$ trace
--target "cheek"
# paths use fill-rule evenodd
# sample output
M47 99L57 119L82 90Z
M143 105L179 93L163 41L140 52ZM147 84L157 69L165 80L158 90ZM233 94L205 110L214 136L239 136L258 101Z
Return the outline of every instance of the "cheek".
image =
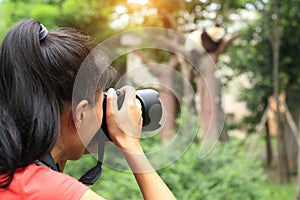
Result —
M95 106L95 110L97 118L97 119L98 120L100 127L102 122L103 116L103 95L102 93L97 101Z
M100 127L101 126L103 117L103 111L101 106L101 109L99 108L100 109L96 108L96 112L98 113L96 113L98 122L99 122Z

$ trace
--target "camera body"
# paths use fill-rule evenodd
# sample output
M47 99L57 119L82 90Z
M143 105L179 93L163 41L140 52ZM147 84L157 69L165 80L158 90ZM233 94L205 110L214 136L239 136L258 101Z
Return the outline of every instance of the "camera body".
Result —
M136 99L140 101L142 109L142 113L143 121L142 131L152 131L156 130L161 127L160 123L162 116L162 106L160 101L158 97L159 93L156 91L152 89L145 89L141 90L137 90L136 93ZM106 117L106 99L107 95L108 94L104 93L103 108L103 118L102 122L101 129L95 136L93 140L97 140L100 138L98 134L104 133L107 138L111 141L107 128ZM125 95L123 91L117 90L117 93L118 98L117 100L118 108L119 110L124 102L124 99Z

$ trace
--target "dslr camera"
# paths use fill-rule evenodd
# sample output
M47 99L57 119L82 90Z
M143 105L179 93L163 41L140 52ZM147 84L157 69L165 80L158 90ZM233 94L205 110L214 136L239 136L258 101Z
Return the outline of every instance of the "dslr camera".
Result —
M160 122L162 117L162 106L160 101L158 97L159 93L156 91L152 89L143 89L141 90L137 90L136 93L136 99L140 101L142 109L142 113L143 121L142 131L152 131L156 130L161 127L161 126ZM106 108L106 99L107 95L105 91L104 95L103 108L103 118L101 127L101 131L98 131L93 140L95 140L93 141L100 139L99 134L104 133L106 137L110 140L111 140L107 129L106 116L105 118ZM118 109L120 109L124 101L125 94L123 91L117 90L116 94L117 92L118 100L117 98Z
M140 101L142 109L143 124L142 129L144 131L153 131L161 127L160 123L162 116L162 108L161 103L158 97L158 92L154 90L150 89L145 89L141 90L136 90L136 98ZM101 127L92 140L92 142L98 142L98 161L96 166L92 168L83 175L79 180L86 185L91 185L95 183L97 179L101 176L102 170L102 166L104 151L104 144L105 140L101 140L105 134L106 138L111 141L107 128L105 113L106 113L106 98L108 94L104 93L103 109L103 113L104 113ZM125 93L117 89L117 94L118 98L117 101L118 105L118 109L120 109L124 101Z

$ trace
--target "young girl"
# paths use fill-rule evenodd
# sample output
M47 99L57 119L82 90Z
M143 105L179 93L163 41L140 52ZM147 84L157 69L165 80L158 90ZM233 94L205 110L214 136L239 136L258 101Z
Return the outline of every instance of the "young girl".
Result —
M122 152L133 172L144 198L149 199L175 199L172 193L151 166L144 154L139 141L142 126L141 109L135 98L135 90L130 87L122 87L126 103L122 109L128 111L125 113L117 109L117 96L114 89L108 89L106 114L102 112L103 98L103 88L111 75L107 72L101 77L93 100L84 96L72 107L72 94L74 82L78 71L82 63L91 51L92 45L90 38L78 32L64 29L48 32L46 28L37 21L30 19L25 19L14 26L8 33L2 43L0 51L0 166L0 199L83 199L103 199L84 185L68 175L61 173L66 161L79 159L85 151L86 144L90 142L96 132L91 130L82 138L78 133L85 128L90 126L92 113L96 113L97 122L102 122L103 113L106 117L107 125L110 137ZM37 164L46 157L51 160L49 167Z

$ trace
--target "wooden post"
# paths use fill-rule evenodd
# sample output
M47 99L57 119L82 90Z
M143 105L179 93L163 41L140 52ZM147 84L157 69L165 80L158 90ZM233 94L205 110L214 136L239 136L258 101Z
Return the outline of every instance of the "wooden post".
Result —
M297 131L298 135L297 140L298 144L297 142L298 148L298 160L297 165L298 163L297 170L297 181L298 185L296 186L298 186L295 198L295 200L300 200L300 151L299 153L300 147L300 134L299 130ZM299 120L298 125L300 128L300 117L299 115ZM299 114L300 116L300 113Z

